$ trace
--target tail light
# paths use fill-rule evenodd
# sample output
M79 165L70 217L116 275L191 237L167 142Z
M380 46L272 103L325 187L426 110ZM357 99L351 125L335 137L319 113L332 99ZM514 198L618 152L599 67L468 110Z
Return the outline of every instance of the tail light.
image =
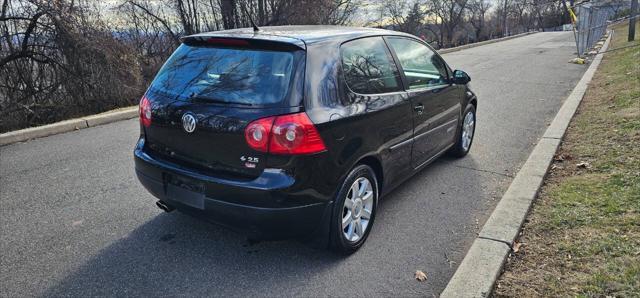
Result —
M146 127L150 126L152 121L151 104L149 100L146 96L143 96L140 102L139 109L140 122Z
M269 144L269 137L275 117L269 117L256 120L250 123L245 129L245 138L249 146L254 149L258 151L264 152L268 152Z
M321 152L326 150L324 143L319 134L316 128L305 113L300 113L270 117L259 119L252 122L245 128L245 138L249 146L258 151L276 154L309 154Z

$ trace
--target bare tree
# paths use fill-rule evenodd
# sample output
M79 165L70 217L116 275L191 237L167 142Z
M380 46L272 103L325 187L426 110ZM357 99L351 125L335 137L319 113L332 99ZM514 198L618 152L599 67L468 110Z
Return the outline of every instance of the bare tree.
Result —
M440 33L440 42L442 46L450 46L452 45L456 28L460 25L463 20L464 14L468 1L469 0L431 0L430 4L431 6L431 10L436 18Z
M201 17L198 12L199 10L195 8L198 6L197 0L176 0L175 3L177 14L180 20L183 29L185 34L190 35L196 33L200 27Z
M511 7L511 11L515 20L513 27L518 27L521 31L525 32L530 29L529 12L531 6L529 0L512 0Z
M179 37L189 34L249 26L251 18L260 26L303 24L350 24L365 0L119 0L108 17L104 17L104 6L93 0L0 0L0 132L40 124L136 103L163 63L180 43ZM440 47L494 37L498 31L506 35L507 30L525 30L558 26L568 21L560 1L544 0L427 0L366 0L377 3L379 17L375 23L379 27L391 27L436 41Z
M165 20L166 17L162 7L150 5L148 2L141 2L127 1L116 7L116 13L128 22L124 23L117 23L111 26L112 30L115 30L119 39L132 47L133 52L140 64L142 75L145 81L150 81L161 66L171 53L179 44L179 37L176 29Z
M127 6L131 6L130 14L126 17L134 22L140 22L139 18L146 18L145 22L157 23L154 27L156 29L162 28L165 32L171 36L176 44L179 42L179 38L178 34L175 29L170 23L166 15L164 15L163 10L156 6L151 5L149 1L142 2L140 1L129 0L120 5L119 8L126 11ZM136 9L140 9L140 13L136 13Z
M0 132L30 125L50 122L89 112L99 112L106 109L129 105L136 102L141 92L142 80L139 74L137 62L129 46L117 40L110 31L106 30L96 9L89 6L87 1L63 1L47 2L35 0L19 1L3 0L0 27L0 121Z
M503 5L502 6L502 24L503 36L507 36L508 34L507 20L509 11L509 0L502 0Z
M412 31L406 30L405 25L408 21L409 15L411 14L411 10L416 10L420 5L420 1L414 1L412 5L407 1L402 1L386 0L381 2L381 6L382 12L386 17L388 17L391 23L396 29L404 32L413 33ZM415 11L412 15L416 15Z
M387 0L382 3L383 13L388 17L392 24L397 30L413 34L418 34L423 24L423 21L427 13L426 7L422 1L417 0L412 3L404 1Z
M469 20L471 24L475 30L475 36L477 41L485 40L487 37L485 33L484 33L486 25L487 12L491 7L491 2L488 0L470 0L472 1L468 4L468 8L471 14Z
M358 10L359 1L349 0L333 0L328 3L327 11L325 14L325 18L320 22L324 24L341 25L347 24L356 13Z
M237 28L237 23L236 2L235 0L220 0L220 5L222 17L223 24L225 29Z
M529 0L529 7L531 19L531 28L535 27L542 31L547 27L554 27L570 22L562 2L563 1L535 0Z

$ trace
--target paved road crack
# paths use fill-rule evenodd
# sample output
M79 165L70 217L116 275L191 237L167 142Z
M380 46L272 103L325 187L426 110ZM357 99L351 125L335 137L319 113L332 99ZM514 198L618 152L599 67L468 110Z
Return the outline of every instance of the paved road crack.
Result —
M472 170L482 172L489 173L506 177L513 178L514 178L514 176L510 174L501 173L489 170L479 169L459 165L455 165L455 167Z
M506 241L498 239L487 237L482 236L478 236L479 239L483 239L492 241L499 242L506 244L512 251L513 249L512 244Z

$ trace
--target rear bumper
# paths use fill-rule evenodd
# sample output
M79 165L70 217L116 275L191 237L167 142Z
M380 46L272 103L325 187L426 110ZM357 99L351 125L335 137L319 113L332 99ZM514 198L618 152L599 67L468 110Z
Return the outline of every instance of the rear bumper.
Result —
M295 179L280 170L272 169L265 170L261 176L249 181L228 180L204 175L165 161L157 159L144 152L144 139L140 140L134 151L136 174L142 185L152 194L159 199L181 211L245 234L254 239L279 239L320 234L325 232L331 212L331 203L329 199L300 194ZM183 188L167 182L175 176L187 179L193 184L199 186L194 189Z

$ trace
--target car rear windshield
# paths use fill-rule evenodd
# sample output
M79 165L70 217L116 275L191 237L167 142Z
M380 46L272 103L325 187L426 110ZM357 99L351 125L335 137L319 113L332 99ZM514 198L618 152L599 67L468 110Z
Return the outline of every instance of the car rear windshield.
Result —
M161 69L151 85L151 89L173 96L177 99L185 100L194 99L211 102L247 105L267 105L281 102L286 95L292 74L293 54L289 52L228 48L196 47L183 44L178 48Z

